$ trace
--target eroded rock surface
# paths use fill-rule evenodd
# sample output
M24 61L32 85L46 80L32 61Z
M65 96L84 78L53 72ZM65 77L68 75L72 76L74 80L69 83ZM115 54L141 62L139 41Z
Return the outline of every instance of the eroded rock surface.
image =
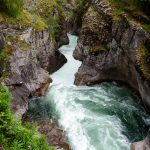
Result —
M55 71L63 65L67 61L65 57L57 50L59 46L56 42L52 41L49 35L49 31L48 30L44 30L40 32L36 32L32 27L27 29L23 31L22 30L14 29L11 27L6 26L2 26L1 25L0 30L1 35L5 35L5 39L6 45L7 43L11 49L12 46L13 50L11 53L8 64L9 64L9 70L8 68L9 73L8 77L4 80L5 83L9 88L12 94L12 103L11 108L15 115L21 117L25 112L28 107L28 103L29 97L37 96L41 96L45 94L49 85L52 81L52 80L49 75L49 72L51 72ZM68 38L66 32L64 36L65 37L64 44L68 43ZM11 37L13 42L9 42L6 40L8 36ZM16 43L14 41L17 39Z
M137 142L131 144L131 150L150 150L150 133L148 133L148 135L143 141Z
M146 109L150 112L150 69L149 65L150 53L150 41L149 34L139 25L142 17L138 17L139 20L136 20L136 16L132 17L127 14L114 15L115 8L110 5L107 1L99 0L94 0L92 4L85 15L83 19L82 27L80 32L77 46L74 52L74 57L82 62L82 64L75 76L75 85L89 85L96 84L100 83L104 81L116 81L126 83L131 87L140 93L143 103ZM150 149L150 145L148 144L150 140L149 136L143 141L139 142L132 145L132 150L144 150L146 146L146 150Z
M109 81L113 80L127 83L134 89L139 92L146 107L150 110L150 91L149 93L150 86L149 73L150 71L148 67L148 63L143 62L144 57L140 54L149 49L150 44L149 35L141 27L137 27L134 23L129 20L127 16L123 15L118 16L115 18L112 14L112 8L107 4L103 1L95 1L91 6L84 17L81 31L78 40L78 44L74 53L75 58L82 61L82 65L81 66L76 74L75 83L77 85L89 85L102 82L103 81ZM148 58L150 57L149 52L146 57Z
M40 133L45 134L48 140L49 145L52 146L56 147L57 150L70 150L70 147L68 143L67 144L67 139L64 132L59 128L56 125L56 124L49 122L51 121L45 120L40 120L36 121L38 122L38 129Z

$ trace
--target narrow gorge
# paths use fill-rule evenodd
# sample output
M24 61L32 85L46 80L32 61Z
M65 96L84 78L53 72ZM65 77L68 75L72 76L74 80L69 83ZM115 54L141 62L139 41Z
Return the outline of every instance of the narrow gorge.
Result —
M150 136L149 132L150 120L150 51L150 19L149 15L150 5L149 1L125 0L66 0L62 1L56 0L27 0L26 2L22 0L13 2L0 1L0 78L1 82L0 87L0 149L21 150L21 149L52 150L54 149L63 150L150 150Z
M74 75L81 63L81 62L74 60L72 55L77 41L77 37L69 35L70 43L69 45L60 48L60 52L64 54L68 61L63 67L53 74L51 76L53 80L52 84L49 88L48 92L43 102L39 102L35 99L31 100L28 113L32 118L36 119L44 117L52 117L65 131L72 149L75 150L100 150L98 149L105 150L109 149L114 150L130 150L130 143L136 141L141 140L147 135L148 127L146 123L150 119L149 115L145 112L143 107L139 105L140 99L134 94L131 91L124 87L117 85L117 83L105 83L98 85L87 87L89 86L77 86L79 87L73 85L74 79Z

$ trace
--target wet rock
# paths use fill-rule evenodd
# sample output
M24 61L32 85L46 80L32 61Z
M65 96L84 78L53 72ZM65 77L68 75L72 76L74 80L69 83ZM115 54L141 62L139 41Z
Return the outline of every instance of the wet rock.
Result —
M150 38L146 32L143 28L138 26L133 22L124 14L116 16L112 13L113 9L106 1L102 0L93 0L93 3L83 18L82 28L78 39L78 43L74 52L74 57L83 62L75 76L75 85L91 85L100 83L106 81L117 81L123 83L127 83L130 87L138 92L142 98L142 102L146 110L150 113L150 78L149 74L150 70L149 63L149 46ZM149 134L148 137L143 141L132 144L131 149L134 150L149 150L150 146L149 141L150 141ZM142 17L137 19L143 19Z
M10 91L12 94L12 98L11 109L17 117L21 117L26 111L28 107L28 102L30 97L37 96L43 96L46 92L50 83L52 82L52 80L49 75L49 71L55 71L61 67L66 61L65 57L57 50L58 46L57 43L51 40L50 35L48 30L44 30L39 32L35 32L34 28L29 28L25 30L22 30L14 29L10 27L5 28L7 27L0 26L0 33L5 35L6 37L10 37L15 40L17 36L19 42L14 42L10 45L13 49L12 53L9 57L9 63L8 61L9 70L8 68L9 74L9 76L4 80L5 84L9 87ZM68 40L67 34L63 36L66 37L66 41Z
M57 49L54 54L55 55L51 55L50 58L49 65L48 69L49 73L52 73L58 70L62 65L63 63L64 65L67 61L67 60L63 54L61 54Z
M137 67L137 62L141 61L137 53L137 50L141 45L148 48L146 43L149 43L150 40L147 33L141 28L137 27L134 23L132 24L128 18L124 15L117 16L117 20L112 14L113 8L108 4L104 1L95 0L91 6L88 10L83 19L82 28L78 40L78 44L73 54L75 58L82 61L82 64L75 76L75 85L90 85L98 83L105 81L116 81L126 83L131 87L140 93L143 102L146 107L150 112L150 87L149 85L150 81L148 78L144 78L141 72L136 68L142 68L139 66Z
M48 142L50 146L55 146L57 150L71 150L66 137L65 138L65 134L64 131L57 127L56 124L49 122L51 121L45 120L39 120L37 121L38 125L38 131L41 133L46 135Z
M149 132L147 137L142 141L133 143L131 145L131 150L150 150L150 132Z
M0 150L4 150L4 148L1 144L0 146Z

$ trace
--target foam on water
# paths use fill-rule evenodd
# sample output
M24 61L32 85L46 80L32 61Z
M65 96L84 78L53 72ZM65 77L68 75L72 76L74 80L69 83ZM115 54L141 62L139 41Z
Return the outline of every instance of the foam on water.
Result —
M77 37L69 35L70 40L70 44L66 46L61 47L60 50L66 57L68 61L63 67L50 76L53 78L53 83L50 87L44 103L47 104L43 106L51 106L50 112L52 112L52 117L57 120L60 126L66 131L68 138L73 150L129 150L130 142L142 139L146 133L145 125L143 119L147 117L142 107L137 104L134 100L138 101L138 98L133 95L129 90L123 87L120 87L115 84L109 83L105 83L91 87L81 86L83 87L77 87L73 85L74 79L74 75L81 64L81 62L73 59L72 54L77 42ZM38 106L38 114L43 112L43 114L49 110L45 111Z
M58 114L58 118L57 118L59 123L64 129L67 133L71 144L73 149L76 150L109 150L107 149L116 150L125 150L129 149L129 144L130 146L128 139L122 134L122 130L124 129L119 118L113 115L108 115L106 111L106 114L102 113L96 110L95 112L91 110L90 111L90 106L87 102L92 101L95 103L95 107L100 102L96 102L96 99L90 97L91 88L85 87L84 86L84 91L88 92L86 93L82 93L83 87L80 92L79 87L76 91L76 87L66 87L63 85L56 85L51 87L49 94L47 95L47 99L49 99L50 98L53 102L55 107ZM95 90L95 88L94 87L94 92L95 94L99 92L100 88L99 90ZM81 102L84 101L88 106L87 106ZM109 97L103 97L103 99L107 99ZM86 94L89 93L89 95ZM102 105L105 106L105 104Z
M51 76L53 80L53 84L62 84L66 86L68 86L73 85L74 79L74 74L78 69L81 64L82 63L76 60L72 57L73 51L74 50L77 43L77 37L75 36L69 36L70 38L70 44L65 46L62 46L59 50L64 54L67 59L67 63L61 68L58 71L51 75Z

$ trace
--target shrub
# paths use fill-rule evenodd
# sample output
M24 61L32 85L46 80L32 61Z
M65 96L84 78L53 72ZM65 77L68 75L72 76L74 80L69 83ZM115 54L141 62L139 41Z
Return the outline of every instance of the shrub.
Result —
M48 23L50 34L53 39L57 39L59 36L61 32L61 27L59 23L59 18L55 16L49 16L48 21Z
M4 145L2 146L7 150L25 150L29 149L31 150L35 149L36 150L54 150L54 148L50 148L47 143L45 137L37 133L36 128L30 125L26 126L21 124L21 122L15 118L12 114L10 110L10 102L11 96L6 86L0 85L0 145Z
M4 12L13 17L15 17L19 14L22 9L24 0L0 0L0 10Z

